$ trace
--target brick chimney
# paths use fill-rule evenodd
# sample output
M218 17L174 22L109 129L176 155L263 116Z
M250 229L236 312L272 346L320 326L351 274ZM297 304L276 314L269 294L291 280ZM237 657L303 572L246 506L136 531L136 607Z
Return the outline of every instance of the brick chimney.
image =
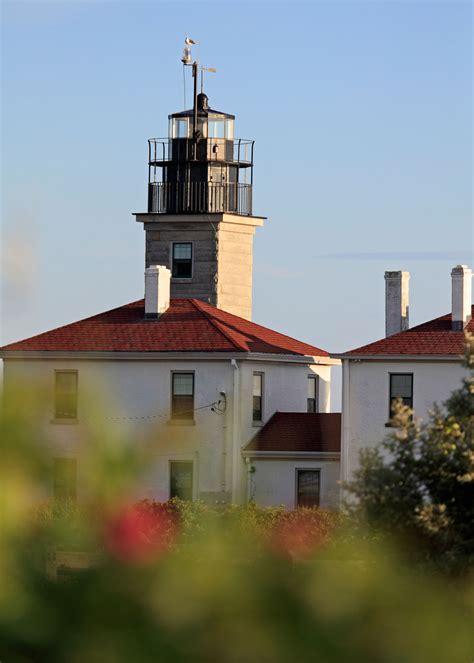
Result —
M471 318L471 304L472 282L472 270L465 265L457 265L451 270L452 286L452 330L463 330Z
M168 309L170 302L170 291L171 271L166 267L162 265L151 265L145 271L145 317L150 319L157 318Z
M406 271L385 271L385 329L387 337L405 330L409 329L409 284L410 274Z

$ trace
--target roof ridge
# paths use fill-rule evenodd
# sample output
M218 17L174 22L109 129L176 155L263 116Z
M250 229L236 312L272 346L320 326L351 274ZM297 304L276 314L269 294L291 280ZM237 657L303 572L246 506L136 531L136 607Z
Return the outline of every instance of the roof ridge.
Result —
M202 309L200 305L201 301L193 298L189 300L194 306L218 332L222 334L230 343L240 351L247 352L248 350L244 345L240 343L231 336L226 330L221 327L222 323L220 321L216 320L206 311Z
M244 323L249 324L256 327L264 332L270 332L290 341L298 343L313 348L324 354L320 355L313 355L316 356L329 356L329 353L325 350L321 348L317 347L311 343L306 341L302 341L296 338L270 328L260 324L224 310L214 307L218 311L225 314L242 321ZM220 321L222 325L223 324L230 326L228 323L224 323ZM198 303L204 303L203 301ZM212 307L212 305L208 304L208 305Z

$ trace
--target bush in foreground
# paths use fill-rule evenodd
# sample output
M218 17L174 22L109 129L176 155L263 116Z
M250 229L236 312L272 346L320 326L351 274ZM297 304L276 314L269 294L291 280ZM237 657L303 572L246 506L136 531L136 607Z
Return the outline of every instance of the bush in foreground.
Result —
M401 540L409 557L436 567L445 572L460 574L470 573L474 566L474 337L468 337L465 363L468 373L459 389L452 393L444 409L434 406L428 422L422 423L413 418L412 410L399 404L394 417L394 431L378 448L362 450L360 466L353 481L345 487L357 500L348 508L353 522L360 522L363 528Z

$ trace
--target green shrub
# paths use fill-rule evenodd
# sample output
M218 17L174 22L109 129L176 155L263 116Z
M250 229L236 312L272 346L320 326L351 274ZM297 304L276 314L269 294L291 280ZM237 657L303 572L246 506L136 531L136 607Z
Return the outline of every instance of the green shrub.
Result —
M390 536L402 541L406 554L413 560L435 566L444 572L462 574L472 572L474 565L474 338L467 336L466 366L468 373L460 388L453 393L446 403L444 409L434 405L428 422L422 423L413 418L411 409L399 404L394 419L395 429L378 448L363 450L360 456L360 466L353 481L345 487L357 500L347 507L352 521L361 525L362 531L370 530L383 536Z

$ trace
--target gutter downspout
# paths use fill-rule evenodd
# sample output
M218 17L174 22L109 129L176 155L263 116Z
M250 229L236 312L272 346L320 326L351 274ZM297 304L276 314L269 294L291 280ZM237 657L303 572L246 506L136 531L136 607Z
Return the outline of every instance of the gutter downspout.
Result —
M348 481L348 466L349 444L350 422L350 359L344 359L343 362L342 389L342 424L341 429L342 433L341 446L341 481ZM340 505L342 506L343 498L343 489L341 485L340 492Z
M233 388L232 411L232 433L231 437L232 443L232 503L236 504L240 503L241 492L240 481L242 459L241 458L240 413L240 406L241 370L240 365L235 359L231 359L231 364L233 371Z
M246 499L245 501L247 505L250 502L251 498L251 477L253 469L251 458L247 456L245 459L246 469Z

